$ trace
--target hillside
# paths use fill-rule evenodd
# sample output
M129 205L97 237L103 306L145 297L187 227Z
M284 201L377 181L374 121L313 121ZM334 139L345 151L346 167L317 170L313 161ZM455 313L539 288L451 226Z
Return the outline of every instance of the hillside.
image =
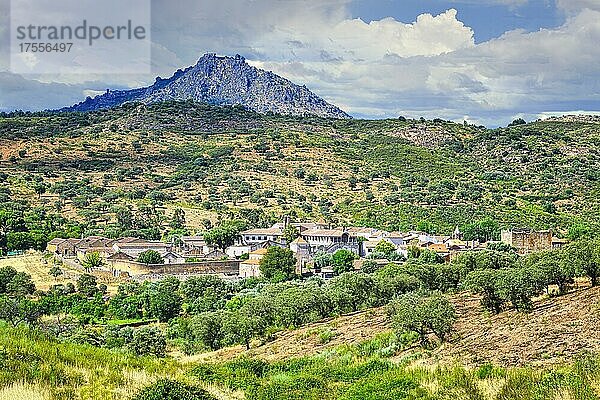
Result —
M26 200L30 205L42 205L47 211L60 210L62 215L80 222L89 233L118 229L119 211L125 207L147 225L131 223L131 229L166 228L173 208L183 208L187 227L193 230L202 229L221 218L245 218L251 226L262 226L288 215L296 219L379 227L392 231L424 227L433 232L446 232L490 216L502 226L528 226L541 229L551 228L564 235L575 223L597 228L600 215L598 199L599 183L600 126L597 122L555 120L492 130L437 120L340 120L262 115L236 107L216 107L190 102L169 102L149 105L137 104L87 113L59 113L17 114L0 118L2 201Z
M418 355L416 365L444 365L450 367L458 363L465 366L477 367L487 363L503 367L519 367L530 366L545 367L573 362L584 351L595 353L600 352L600 341L595 333L599 322L597 312L600 295L600 287L581 289L556 298L545 298L537 301L532 312L528 314L508 310L496 315L488 315L479 304L479 298L465 293L452 296L452 302L456 308L458 318L450 341L432 351L425 351L417 345L402 351L393 358L397 361L402 361ZM182 359L188 361L222 362L243 356L257 358L271 362L328 352L339 346L359 345L392 330L383 307L354 313L321 322L309 324L299 329L277 333L275 340L247 351L241 345Z
M582 355L581 351L599 351L599 343L595 335L597 305L600 295L599 288L576 291L559 298L551 298L536 302L533 312L526 316L509 310L493 318L483 315L475 298L457 296L452 301L458 306L459 316L451 342L431 351L414 346L394 356L382 309L361 312L306 326L298 330L280 332L275 340L248 352L236 347L181 360L134 356L128 353L72 343L61 343L23 327L13 329L0 324L0 359L4 360L0 371L3 387L0 391L0 399L59 399L63 398L114 399L130 398L143 387L165 377L201 386L218 399L442 399L597 399L600 376L597 357Z
M175 72L171 77L165 79L158 77L153 85L139 89L110 91L94 98L89 97L84 101L71 107L64 108L60 111L90 111L118 106L127 102L138 101L146 104L176 100L191 100L218 105L241 105L248 109L263 113L271 112L288 115L314 115L322 117L349 118L347 114L335 106L328 103L305 87L297 85L269 71L265 71L248 65L243 57L237 55L233 57L219 57L214 54L204 54L195 65Z

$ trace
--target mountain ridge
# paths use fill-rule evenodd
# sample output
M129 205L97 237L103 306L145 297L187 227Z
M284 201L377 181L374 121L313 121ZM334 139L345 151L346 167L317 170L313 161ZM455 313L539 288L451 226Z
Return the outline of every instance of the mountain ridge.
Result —
M150 86L128 90L108 90L103 94L93 98L89 97L77 104L60 109L59 111L89 111L108 108L135 101L147 104L158 102L176 100L193 100L213 105L242 105L248 109L264 114L271 112L284 115L303 116L313 115L328 118L347 119L351 117L339 108L327 102L312 92L305 86L301 86L275 74L249 65L243 56L218 56L214 53L207 53L202 56L195 65L183 69L179 69L169 78L157 77L154 83Z

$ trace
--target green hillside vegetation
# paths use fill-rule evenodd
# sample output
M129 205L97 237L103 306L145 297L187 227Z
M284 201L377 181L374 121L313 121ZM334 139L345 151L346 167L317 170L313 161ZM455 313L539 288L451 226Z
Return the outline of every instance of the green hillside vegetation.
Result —
M164 376L181 377L183 373L180 366L175 361L148 357L137 357L126 353L97 348L92 346L69 343L62 343L42 332L31 330L25 327L14 328L3 325L0 328L0 388L0 395L4 398L79 399L126 399L131 397L145 386Z
M269 363L261 360L242 358L224 363L180 365L174 362L150 357L136 357L104 349L69 343L58 343L42 334L23 328L17 329L0 326L0 376L1 384L0 395L4 398L57 399L207 400L220 399L372 399L401 399L440 400L450 398L476 400L527 400L553 398L569 398L585 400L598 400L597 390L600 379L600 360L591 354L581 353L572 364L550 368L504 368L485 363L478 368L413 366L419 355L398 359L393 357L401 341L395 333L383 334L359 344L341 346L313 356Z
M459 399L464 400L524 400L566 398L586 400L599 399L597 389L600 376L600 364L595 356L583 353L572 364L552 369L502 368L486 363L475 369L468 369L458 366L452 368L444 367L411 366L418 357L391 360L389 356L393 349L397 339L394 334L386 334L356 345L342 346L315 356L286 360L270 363L260 360L243 358L221 364L202 364L192 370L192 374L200 379L244 391L247 399L258 400L328 399L361 400L390 400L394 399L427 400Z
M171 102L151 105L130 104L115 109L86 113L17 113L0 116L0 141L2 150L0 200L0 246L5 249L42 248L48 238L100 234L111 237L130 235L154 238L209 229L222 219L241 219L250 227L268 225L286 215L298 220L320 220L341 225L360 225L395 230L426 228L433 232L450 233L458 224L470 238L480 238L477 222L492 223L494 239L501 227L520 226L555 229L559 236L597 230L600 213L598 204L600 127L595 123L546 121L491 130L439 120L333 120L256 114L237 107L215 107L189 102Z
M389 324L397 329L400 335L408 335L425 347L442 343L450 338L457 313L445 295L468 291L479 295L484 309L495 315L510 308L525 313L532 311L535 298L542 295L563 295L573 288L576 280L596 286L600 275L600 243L596 240L579 240L563 249L531 254L525 257L519 256L510 248L465 253L450 263L443 263L430 251L413 252L404 264L392 263L369 272L341 272L331 280L325 281L317 277L306 279L290 275L285 263L276 263L277 253L272 253L271 278L249 278L235 283L211 275L192 277L182 281L172 276L155 282L129 282L119 285L116 295L108 298L105 285L98 285L96 278L88 274L81 275L76 284L54 285L47 291L37 290L29 275L9 267L0 268L0 319L15 327L27 325L61 341L85 344L141 355L166 356L169 350L177 349L188 356L242 343L247 349L270 341L276 332L295 328L328 318L375 307L387 306ZM559 291L551 293L548 288L555 284Z

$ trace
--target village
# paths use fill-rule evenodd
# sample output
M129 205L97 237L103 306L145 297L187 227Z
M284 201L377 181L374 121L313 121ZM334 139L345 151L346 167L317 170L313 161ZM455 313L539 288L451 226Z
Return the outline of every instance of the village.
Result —
M261 276L260 263L269 248L275 246L288 249L293 253L296 261L296 274L300 276L316 275L326 279L334 276L333 268L321 268L314 262L319 253L332 255L341 250L352 253L354 257L353 268L359 271L366 260L372 260L382 266L390 262L390 257L385 258L377 251L382 245L394 250L393 262L401 262L407 259L411 248L426 249L436 254L447 263L464 252L485 250L493 241L484 242L465 240L458 226L451 235L436 235L418 231L402 232L388 232L372 228L358 227L333 227L329 224L309 222L290 222L286 217L284 221L265 228L256 228L243 231L239 234L233 244L223 249L210 243L201 235L176 237L169 242L153 241L132 237L113 239L97 236L91 236L79 239L66 239L56 238L48 242L46 250L57 259L77 269L83 269L84 260L93 254L102 261L96 272L102 272L121 279L158 280L170 275L182 279L193 276L212 274L231 280ZM550 230L536 231L529 229L502 230L500 242L511 246L521 255L559 248L566 244L566 240L555 237ZM139 256L150 251L158 255L161 262L143 262ZM291 229L297 238L288 242L285 233Z

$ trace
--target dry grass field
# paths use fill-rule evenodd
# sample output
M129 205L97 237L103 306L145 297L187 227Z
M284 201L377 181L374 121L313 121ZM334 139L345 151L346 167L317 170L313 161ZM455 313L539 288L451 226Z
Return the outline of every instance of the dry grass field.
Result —
M82 271L71 267L67 264L61 264L60 267L64 274L55 278L49 274L53 261L51 257L44 256L44 254L39 252L29 252L26 254L18 257L0 258L0 267L11 266L20 272L24 272L32 276L32 279L37 289L47 291L51 286L59 284L66 284L70 282L75 285L78 278L82 275ZM103 283L107 285L107 289L109 293L116 293L120 281L108 279L106 274L96 274L98 277L98 283Z
M419 347L410 348L395 357L397 361L419 354L418 364L422 366L457 365L476 366L488 363L505 367L540 366L558 365L570 362L583 351L600 352L600 338L597 333L600 326L600 288L583 288L560 297L543 298L538 300L533 311L529 314L508 310L493 316L483 310L479 303L478 297L465 294L453 296L452 301L457 310L458 318L451 340L431 352L425 352ZM345 344L349 345L363 342L392 329L386 318L384 307L351 314L309 325L293 331L284 331L276 334L275 340L262 345L255 343L255 347L248 351L241 345L190 357L179 357L182 362L196 361L219 362L234 359L242 355L271 361L312 355Z

